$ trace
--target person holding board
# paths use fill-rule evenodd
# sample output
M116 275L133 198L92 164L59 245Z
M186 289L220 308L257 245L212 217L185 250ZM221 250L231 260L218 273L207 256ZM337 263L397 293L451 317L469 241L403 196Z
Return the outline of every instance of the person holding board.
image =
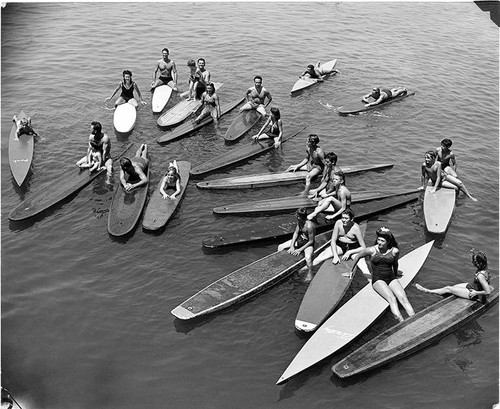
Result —
M375 105L379 104L384 101L395 97L404 95L407 93L407 89L404 87L399 87L391 89L382 89L378 87L374 87L370 93L362 97L362 101L366 103L366 107ZM370 98L374 99L370 102Z
M138 104L136 99L134 97L134 91L136 91L139 97L141 103L145 105L148 104L142 98L142 96L138 86L132 79L132 72L129 70L124 70L122 74L123 75L123 79L117 86L111 96L105 99L105 102L109 101L121 89L121 94L115 102L115 108L119 105L129 102L132 105L137 108Z

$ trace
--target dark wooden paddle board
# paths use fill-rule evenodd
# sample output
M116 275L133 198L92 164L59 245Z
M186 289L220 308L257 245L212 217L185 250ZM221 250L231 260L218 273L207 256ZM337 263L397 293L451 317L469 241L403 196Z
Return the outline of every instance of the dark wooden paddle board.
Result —
M338 108L338 113L344 115L355 114L382 107L396 101L398 101L415 94L415 92L408 91L407 94L398 96L385 100L380 103L376 105L369 106L367 107L365 103L361 100L361 98L357 101L344 105Z
M34 136L24 134L19 137L19 140L15 140L17 128L16 124L13 124L10 134L9 139L8 154L9 152L9 163L12 174L17 184L21 186L30 170L33 158L34 146ZM20 120L28 117L22 110L18 115L18 119Z
M225 133L224 138L226 141L233 142L240 138L254 126L261 118L261 114L255 109L247 110L242 112L238 115L230 126ZM264 106L268 107L269 102Z

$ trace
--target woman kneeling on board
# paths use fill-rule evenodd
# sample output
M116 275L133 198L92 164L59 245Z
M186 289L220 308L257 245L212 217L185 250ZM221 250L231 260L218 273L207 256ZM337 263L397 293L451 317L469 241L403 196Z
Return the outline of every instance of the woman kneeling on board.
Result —
M138 104L134 96L134 90L136 91L140 99L140 102L145 105L148 104L143 99L140 91L138 86L132 79L132 72L128 70L124 70L122 74L123 75L123 79L117 86L111 96L105 99L105 103L114 97L113 96L121 89L121 94L115 102L115 107L128 102L132 105L137 108Z
M368 256L370 261L368 264L372 273L372 283L373 289L389 303L391 311L396 319L401 322L403 318L398 306L398 300L410 317L415 314L413 308L408 300L404 289L397 278L398 268L399 250L396 240L390 230L384 226L375 231L377 236L375 245L364 249L355 255L353 266L350 271L351 276L354 272L357 264L360 259Z
M472 255L472 263L476 269L474 280L469 283L461 283L432 290L424 287L419 284L415 284L416 288L421 291L440 295L451 294L455 295L455 296L476 301L481 300L482 303L485 297L490 294L493 288L490 284L490 277L487 264L487 258L484 252L477 250L473 250Z
M283 133L283 128L280 111L278 108L274 107L270 109L270 115L260 130L256 135L252 136L252 139L256 140L265 139L274 139L274 147L277 148L280 146ZM267 133L264 133L264 131L269 125L269 129Z

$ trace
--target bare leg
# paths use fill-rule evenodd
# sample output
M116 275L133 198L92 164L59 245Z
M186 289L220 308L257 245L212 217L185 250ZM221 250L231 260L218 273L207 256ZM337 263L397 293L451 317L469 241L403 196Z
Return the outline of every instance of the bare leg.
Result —
M447 286L440 288L432 290L424 287L419 284L415 284L415 287L420 291L440 295L448 294L452 294L462 298L469 299L469 291L466 287L466 283L461 283L451 286Z
M320 170L317 168L313 168L306 176L304 192L303 190L302 195L308 195L312 180L320 173Z
M373 285L374 290L386 300L389 304L391 311L396 319L401 322L403 318L399 309L397 300L395 296L387 284L381 280L377 280Z
M397 279L390 282L389 287L395 295L400 304L401 304L409 316L413 316L415 313L409 301L403 288L398 280Z
M313 246L309 246L304 250L304 254L308 271L305 280L307 282L311 281L313 277L312 270L313 265L312 260L313 250L314 250Z
M461 180L449 174L445 174L445 181L447 181L458 187L461 190L473 201L477 201L477 199L470 195L470 194L464 184Z
M291 244L291 240L289 240L279 245L277 250L280 251L282 251L289 248Z

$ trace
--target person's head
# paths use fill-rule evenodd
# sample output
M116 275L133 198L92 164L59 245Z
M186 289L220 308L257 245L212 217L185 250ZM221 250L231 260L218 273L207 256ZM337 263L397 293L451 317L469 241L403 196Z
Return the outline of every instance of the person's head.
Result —
M168 58L169 54L169 52L168 48L163 48L162 50L162 54L164 58Z
M200 68L204 68L206 64L206 62L204 58L199 58L197 61L198 67Z
M196 67L196 63L193 59L189 59L187 62L187 66L191 68L195 68Z
M168 181L170 182L180 177L177 170L175 166L169 166L165 175Z
M307 219L307 214L308 216L307 209L308 208L303 207L298 209L297 209L295 213L297 220L300 221L305 222Z
M129 70L124 70L122 73L123 79L125 82L130 81L132 81L132 72Z
M20 120L20 126L21 128L25 128L28 127L29 123L28 119L25 117Z
M308 72L314 72L314 66L311 64L309 64L306 69L307 69Z
M334 166L336 165L338 159L337 155L333 152L328 152L325 156L325 162L327 162Z
M280 114L280 110L277 108L274 107L270 109L271 115L277 120L279 120L281 115Z
M486 254L483 252L479 250L473 250L472 253L472 262L475 267L479 270L483 270L487 269L488 264Z
M128 173L129 171L133 170L133 166L131 161L129 158L123 157L120 160L120 164L121 168L123 171Z
M310 134L308 137L307 141L307 145L312 147L316 147L319 144L320 140L318 136L319 135L314 134Z
M380 88L378 87L374 87L372 90L371 94L372 96L376 96L380 95Z
M262 78L260 75L256 75L254 78L254 84L257 86L262 86L263 79Z
M377 245L380 247L385 247L389 248L398 247L396 240L394 236L390 230L386 227L381 227L376 231L376 235L377 237L375 243Z
M337 186L346 184L345 183L345 175L343 171L337 171L333 173L333 177L332 177L334 185Z
M91 132L98 140L102 135L102 126L100 122L96 121L92 121L91 124Z
M206 89L207 93L212 94L215 92L215 87L213 83L211 82L206 85Z
M450 139L446 138L441 141L441 146L447 149L450 149L452 145L452 141Z
M425 158L425 163L429 165L433 164L435 162L437 155L435 151L433 150L429 150L425 153L424 160Z
M349 208L347 208L347 209L343 211L341 215L341 219L343 224L346 224L354 220L354 212Z

